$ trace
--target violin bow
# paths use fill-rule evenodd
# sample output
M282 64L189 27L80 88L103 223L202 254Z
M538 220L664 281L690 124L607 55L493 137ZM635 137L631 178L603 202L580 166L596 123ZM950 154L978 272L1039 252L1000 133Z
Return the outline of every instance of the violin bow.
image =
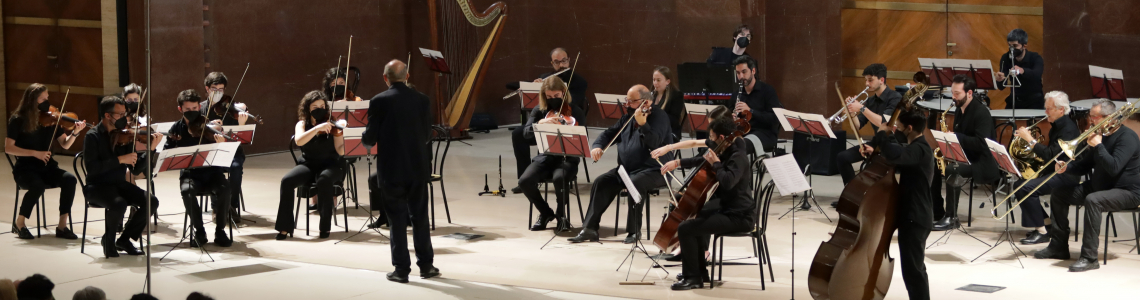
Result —
M630 122L636 118L631 114L630 119L626 121L626 123L622 125L618 132L603 150L603 154L608 150L620 135ZM642 109L647 101L644 98L643 101L634 112L635 114L637 109L638 110ZM595 163L599 160L595 159L594 162Z
M569 87L574 77L573 78L574 73L576 70L576 66L579 61L580 55L580 50L576 55L576 57L572 68L571 69L571 73L570 78L567 82L566 84L567 88L567 92L569 92ZM561 107L559 107L557 113L558 118L562 118ZM568 95L563 95L566 96Z
M50 152L54 141L55 141L55 136L58 131L59 127L59 122L62 120L64 108L65 108L70 90L70 88L68 88L65 93L65 96L62 104L59 110L59 114L57 117L56 126L53 128L52 139L49 139L48 151Z
M677 199L675 199L675 193L673 188L671 184L670 177L680 185L678 186L683 186L683 183L676 179L675 174L674 176L671 171L666 173L661 176L665 177L666 181L667 188L670 192L670 197L669 199L672 205L677 206ZM657 158L654 159L660 164L658 165L664 166L664 164Z
M353 36L350 35L347 58L346 59L345 79L346 85L345 100L350 102L350 100L354 101L356 99L347 99L348 92L350 87L349 86L349 80L348 78L350 70L351 53L351 49ZM339 67L339 60L338 65Z
M236 97L240 91L242 84L250 66L250 63L247 62L247 65L232 96L231 97L230 103L227 107L225 112L221 116L222 120L229 114L230 110L236 106ZM204 133L200 136L199 145L206 134L205 129L211 121L207 120L203 125L202 132ZM206 110L209 112L209 109Z

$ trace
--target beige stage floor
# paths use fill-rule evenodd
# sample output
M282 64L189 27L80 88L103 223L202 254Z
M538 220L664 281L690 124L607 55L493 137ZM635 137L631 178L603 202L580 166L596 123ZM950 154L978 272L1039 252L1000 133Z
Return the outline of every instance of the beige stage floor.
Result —
M776 281L769 278L764 291L748 239L728 239L725 254L733 263L724 270L725 283L712 290L674 292L667 289L680 266L668 265L669 277L657 270L648 271L649 286L623 286L630 265L615 271L631 248L619 242L625 232L613 237L614 211L611 206L602 222L603 244L569 244L564 240L573 233L562 234L542 250L538 249L551 237L552 231L532 232L526 229L528 205L524 196L478 197L484 174L491 174L493 189L498 155L503 155L505 187L516 186L508 131L496 130L463 143L453 142L445 172L452 223L447 222L438 185L436 189L436 218L439 227L433 234L437 266L443 271L443 280L414 280L408 285L389 283L382 276L391 269L388 240L372 230L336 245L339 240L349 235L339 226L328 240L305 235L303 219L296 238L284 241L273 240L280 177L293 166L287 153L250 157L246 165L244 187L249 221L235 231L236 241L231 249L207 245L215 261L193 249L178 248L163 262L153 257L154 293L164 299L178 299L197 289L225 299L372 299L390 297L481 299L604 299L610 297L650 299L775 298L809 298L806 281L809 266L818 246L836 226L817 212L798 212L795 219L776 219L794 204L792 197L777 197L772 203L769 239ZM1132 251L1132 241L1109 244L1108 265L1086 273L1068 273L1066 268L1072 261L1045 261L1022 257L1020 264L1008 244L1003 244L974 263L969 262L990 247L957 232L946 244L929 248L926 259L934 299L1068 299L1083 297L1103 299L1134 299L1140 285L1140 256ZM79 254L79 241L64 241L47 236L31 241L17 240L13 234L0 234L0 278L21 278L39 271L57 282L57 297L63 299L87 285L103 287L114 300L141 291L145 270L142 257L102 258L95 236L102 234L103 222L92 222L88 231L86 254ZM155 237L155 254L162 255L179 240L183 217L174 172L156 178L162 213ZM974 225L968 230L983 241L993 244L1005 224L992 218L974 202ZM825 206L836 198L842 187L838 176L813 178L819 202ZM1120 239L1134 238L1131 217L1121 213L1116 221ZM888 299L907 299L900 271L896 268ZM349 208L349 231L354 234L365 223L366 210ZM9 228L13 197L0 197L0 227ZM629 279L640 280L651 263L643 256L636 256ZM1006 289L990 294L954 290L969 284L1001 286ZM600 162L588 164L593 177L615 166L612 152ZM11 195L15 188L6 165L0 172L0 194ZM56 223L58 190L48 191L48 221ZM659 220L666 199L657 196L651 200L653 220ZM443 236L453 233L481 234L485 237L467 242ZM590 186L579 171L583 205L588 205ZM82 197L77 195L74 220L82 220ZM362 182L367 175L367 163L359 162L357 170ZM1030 256L1044 245L1020 246ZM575 227L580 226L577 204L572 206ZM1015 225L1013 235L1018 240L1026 231ZM72 159L60 157L60 164L70 170ZM90 219L101 220L104 213L93 209ZM833 220L837 213L829 207L825 211ZM933 242L942 234L936 231L927 242ZM1071 243L1070 249L1075 255L1080 244ZM977 201L989 196L978 191ZM959 212L965 218L965 202ZM793 223L796 233L793 247Z

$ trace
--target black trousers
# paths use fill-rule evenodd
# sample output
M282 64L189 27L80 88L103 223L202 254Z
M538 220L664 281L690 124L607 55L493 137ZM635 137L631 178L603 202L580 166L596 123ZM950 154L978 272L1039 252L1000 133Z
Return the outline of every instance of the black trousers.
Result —
M433 267L434 252L431 240L426 181L408 184L397 184L383 183L385 199L384 203L388 215L391 243L390 241L392 263L397 273L404 275L410 274L410 258L407 249L407 225L412 225L414 249L417 259L417 265L421 271Z
M933 213L935 220L948 216L952 216L958 212L955 211L949 211L949 209L956 209L961 191L961 187L966 184L967 179L973 177L973 166L969 165L960 165L947 163L946 170L946 176L942 177L939 171L935 170L931 188L932 193ZM946 184L945 199L939 192L943 184L944 177ZM947 205L951 203L956 204L952 208ZM952 201L947 203L946 199Z
M370 209L378 212L377 219L378 220L388 221L385 212L383 191L380 186L380 179L378 173L370 174L368 178Z
M931 229L916 223L913 221L908 220L898 226L898 243L903 279L910 299L914 300L921 299L930 299L930 292L928 276L924 262L925 254L925 243L931 231Z
M204 192L211 192L217 197L211 202L216 218L216 233L223 232L229 222L230 195L229 181L221 171L198 169L184 172L180 180L181 196L192 225L199 235L205 235L205 231L202 216L202 209L197 200L197 194Z
M1045 226L1044 220L1048 215L1042 205L1039 196L1051 194L1057 187L1064 186L1074 186L1079 183L1077 179L1067 174L1057 174L1047 181L1045 180L1050 174L1039 174L1038 177L1028 181L1023 188L1015 192L1015 199L1010 200L1015 202L1023 198L1027 199L1020 204L1022 223L1023 227L1033 228ZM1017 183L1015 187L1025 182L1023 179ZM1028 192L1039 186L1037 190L1032 193Z
M520 178L530 164L531 158L530 146L536 145L536 141L533 139L528 139L524 137L524 132L525 126L520 126L512 130L512 146L516 164L518 178Z
M88 201L106 209L105 231L104 239L113 240L119 225L123 224L122 219L129 207L135 207L139 210L130 217L123 229L120 239L139 239L148 222L149 216L145 215L146 191L129 182L124 181L111 184L92 184L87 186L85 194L89 197ZM152 195L151 200L151 215L156 214L159 203L157 198Z
M682 251L682 272L688 276L697 276L704 273L707 268L707 262L704 258L704 249L708 249L711 235L752 230L754 225L751 218L744 216L728 215L722 214L718 211L702 210L696 218L684 221L678 226L678 237ZM702 249L698 251L691 251L691 249Z
M344 167L341 163L321 164L301 164L296 166L282 178L280 188L280 201L275 229L280 232L292 232L295 227L293 210L295 198L295 192L297 188L306 188L310 183L315 183L316 195L318 199L317 207L320 215L319 228L320 232L330 232L333 212L336 203L335 186L344 176ZM309 190L302 193L312 195Z
M595 230L599 229L601 218L605 211L625 187L615 168L598 176L594 181L591 193L591 199L586 218L585 228ZM658 169L649 168L635 171L629 174L631 180L643 198L641 202L636 204L632 200L628 202L628 208L626 231L630 234L638 233L642 225L642 207L648 199L644 198L648 190L659 188L665 186L665 179Z
M70 214L76 188L77 181L74 175L57 167L46 167L34 172L13 172L14 179L18 186L26 190L26 192L20 205L19 215L30 218L33 211L46 189L55 188L60 188L60 196L59 215Z
M244 163L246 159L244 152L239 151L234 157L229 170L229 183L231 199L231 208L238 209L240 208L243 175L244 171Z
M1102 218L1101 213L1135 208L1140 205L1140 195L1123 189L1112 189L1094 192L1089 181L1085 184L1070 186L1062 186L1055 189L1052 195L1050 208L1054 217L1050 233L1051 241L1049 247L1068 250L1068 237L1070 233L1069 223L1067 218L1070 205L1084 205L1082 243L1080 257L1095 261L1097 257L1097 251L1099 244L1098 237Z
M837 154L836 158L843 183L845 185L853 179L855 175L855 171L852 164L866 160L859 152L859 146L855 146L842 151Z
M524 194L528 199L543 216L564 216L564 207L568 200L568 185L567 178L575 176L578 164L577 159L563 159L559 157L541 156L528 166L519 178L519 184ZM557 213L551 209L547 202L543 197L538 184L547 178L551 178L551 182L554 186L557 202Z

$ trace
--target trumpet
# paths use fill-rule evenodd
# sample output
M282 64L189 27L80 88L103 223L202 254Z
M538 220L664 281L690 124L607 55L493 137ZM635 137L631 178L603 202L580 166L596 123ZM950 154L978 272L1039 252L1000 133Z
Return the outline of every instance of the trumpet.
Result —
M846 105L844 105L841 109L829 117L828 119L833 126L840 126L847 119L848 115L843 112L847 110ZM859 100L860 104L864 104L867 99L869 99L869 95L867 91L870 87L866 87L862 92L855 96L852 102L857 99L861 96L866 96L861 100ZM851 102L845 102L846 104Z
M1061 155L1065 155L1072 160L1089 148L1086 146L1075 152L1078 146L1094 134L1104 135L1114 133L1123 123L1123 119L1130 115L1140 111L1140 107L1133 105L1136 103L1128 103L1124 107L1109 115L1097 123L1091 126L1075 139L1069 141L1059 140L1058 145L1062 148L1062 152L1055 155L1052 159L1035 171L1035 173L1039 173L1052 164L1056 162ZM1010 213L1050 179L1058 173L1054 172L1037 186L1011 206L1010 208L999 216L996 211L1001 204L1005 203L1017 193L1014 193L1024 187L1028 182L1027 180L1017 187L1014 191L1010 193L990 211L994 219L1001 220Z

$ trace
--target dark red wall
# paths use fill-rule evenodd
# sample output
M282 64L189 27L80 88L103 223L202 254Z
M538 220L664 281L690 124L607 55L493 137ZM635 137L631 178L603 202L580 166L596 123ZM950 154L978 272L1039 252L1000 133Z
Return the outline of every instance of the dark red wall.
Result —
M1130 97L1140 97L1140 44L1140 4L1135 1L1117 0L1083 0L1079 1L1044 1L1045 47L1050 56L1045 58L1046 64L1046 71L1043 84L1046 90L1062 90L1069 94L1072 100L1092 98L1092 89L1088 69L1090 64L1124 71L1126 93Z

